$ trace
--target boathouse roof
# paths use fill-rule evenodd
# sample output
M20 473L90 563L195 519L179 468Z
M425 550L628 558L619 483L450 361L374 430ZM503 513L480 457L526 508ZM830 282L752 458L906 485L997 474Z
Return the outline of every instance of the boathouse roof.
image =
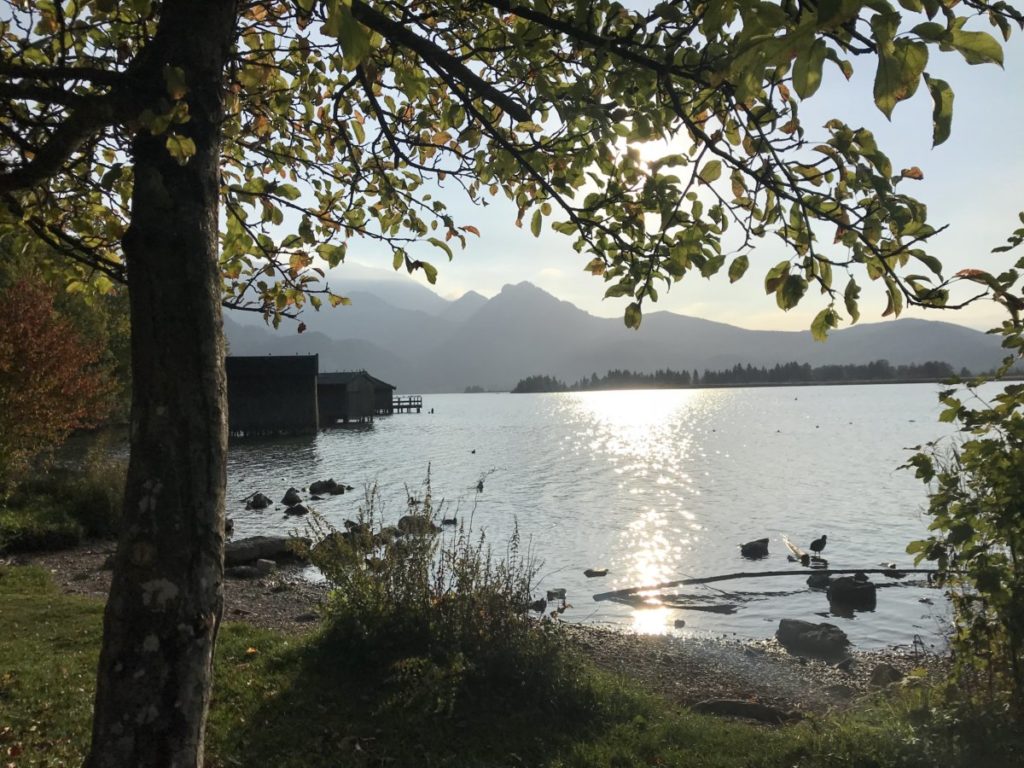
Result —
M280 356L228 356L225 361L226 369L229 376L248 377L256 377L270 375L277 377L286 376L306 377L311 376L316 377L318 373L318 354L310 355Z

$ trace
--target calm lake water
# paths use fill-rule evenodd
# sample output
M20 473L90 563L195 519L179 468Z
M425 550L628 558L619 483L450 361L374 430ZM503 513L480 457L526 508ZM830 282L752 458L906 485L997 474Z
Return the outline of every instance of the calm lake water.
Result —
M534 395L425 395L423 413L378 418L368 430L334 430L309 438L233 443L229 458L228 514L235 519L235 537L293 531L304 524L273 510L246 512L238 501L258 489L278 500L287 488L331 477L355 486L358 491L311 504L336 526L356 516L364 485L377 482L383 494L387 523L406 513L406 486L418 495L430 464L434 497L446 499L445 515L468 520L500 550L516 523L534 555L541 561L539 590L565 587L571 606L565 620L615 625L640 631L761 638L772 635L781 617L834 621L860 649L911 643L918 634L929 644L940 644L948 609L940 592L922 585L879 589L877 610L848 617L832 616L824 593L807 590L804 577L733 580L712 585L732 595L705 587L679 588L713 603L735 603L739 611L729 615L670 609L640 609L591 599L594 593L694 576L800 568L787 562L782 534L805 547L824 532L828 535L827 557L832 568L870 568L889 561L911 568L905 545L926 531L924 486L900 466L911 453L906 449L950 432L936 421L938 384L602 392ZM742 559L737 544L769 536L771 556L758 562ZM586 579L584 569L608 567L606 578Z

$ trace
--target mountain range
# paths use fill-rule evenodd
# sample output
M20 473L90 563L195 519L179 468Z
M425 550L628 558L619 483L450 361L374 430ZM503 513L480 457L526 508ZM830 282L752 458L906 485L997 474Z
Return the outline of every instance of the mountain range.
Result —
M645 313L640 331L631 331L617 318L598 318L526 282L506 286L490 300L472 291L451 302L418 283L385 272L363 268L347 284L350 306L302 314L307 330L299 335L294 324L284 322L277 331L268 328L257 313L228 312L224 320L231 355L269 355L320 354L320 371L365 369L406 393L462 392L468 385L505 392L526 376L547 373L569 383L613 368L649 372L659 369L714 371L740 364L766 366L793 361L812 365L861 364L884 358L895 365L939 360L976 372L992 369L1003 357L998 338L948 322L905 319L856 326L832 332L827 343L814 342L809 332L757 331L664 311Z

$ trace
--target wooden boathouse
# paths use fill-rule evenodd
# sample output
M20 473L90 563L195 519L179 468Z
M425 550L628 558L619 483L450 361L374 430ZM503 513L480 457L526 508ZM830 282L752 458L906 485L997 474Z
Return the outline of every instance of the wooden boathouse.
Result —
M364 371L319 373L317 385L321 429L341 424L372 421L376 411L376 396L375 379Z
M363 371L320 373L318 355L312 355L227 357L225 362L228 382L229 432L232 437L314 433L319 429L341 425L371 422L375 416L411 411L401 398L392 397L396 387Z
M394 402L393 398L396 386L383 381L369 374L366 374L373 383L374 391L374 413L377 415L390 415L394 413Z
M229 434L233 436L259 436L285 434L315 433L319 423L317 380L318 376L318 356L314 354L290 357L274 356L227 357L225 362L228 384Z

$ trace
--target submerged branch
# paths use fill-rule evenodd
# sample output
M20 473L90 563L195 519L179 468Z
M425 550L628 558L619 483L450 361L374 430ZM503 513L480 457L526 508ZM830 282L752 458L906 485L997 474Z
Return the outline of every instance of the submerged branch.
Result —
M876 569L813 569L753 572L741 572L708 577L690 578L645 586L634 587L593 595L594 601L620 600L639 592L651 591L680 586L711 583L733 579L790 576L806 576L811 573L826 575L881 574L886 575L897 574L938 574L938 569L900 569L878 568Z

